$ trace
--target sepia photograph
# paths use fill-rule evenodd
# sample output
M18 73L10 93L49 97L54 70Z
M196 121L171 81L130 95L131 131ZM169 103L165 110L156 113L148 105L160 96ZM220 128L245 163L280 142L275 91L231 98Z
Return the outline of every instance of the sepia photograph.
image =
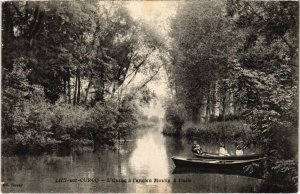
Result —
M1 193L298 193L298 184L299 60L299 2L279 0L79 0L7 1L1 2Z

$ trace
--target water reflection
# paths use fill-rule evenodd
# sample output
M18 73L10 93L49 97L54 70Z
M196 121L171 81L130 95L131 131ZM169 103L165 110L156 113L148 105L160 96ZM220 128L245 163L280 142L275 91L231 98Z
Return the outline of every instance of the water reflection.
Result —
M178 155L183 156L192 156L191 150L191 143L184 139L177 139L162 136L160 132L157 128L139 130L133 141L121 142L118 150L100 150L95 153L89 152L85 152L81 154L74 152L68 156L61 157L61 156L50 155L23 157L18 156L2 158L2 181L8 183L23 183L22 188L2 187L2 192L141 192L145 192L149 193L154 192L258 192L261 184L263 180L257 178L242 176L236 173L214 172L206 169L198 171L194 169L190 171L185 170L177 172L170 156ZM71 179L76 178L96 178L100 180L98 183L92 182L74 183L70 182L56 182L56 178L67 178ZM133 183L113 182L107 180L115 179L118 180L124 179L128 181L128 179L153 179L170 180L170 182L138 182ZM202 142L201 146L205 151L217 153L218 149L218 145L208 145ZM225 145L229 153L235 148Z
M165 141L163 137L157 133L152 133L149 130L143 137L137 140L136 145L137 148L135 149L130 157L130 169L136 174L140 174L146 177L168 177L169 172L167 167L168 165L168 159L166 154Z
M165 179L169 178L170 173L168 167L169 166L164 137L159 133L157 131L153 131L153 129L148 129L136 142L136 148L130 157L129 166L133 174L137 175L136 178L146 179L150 179L154 180L155 178L160 179ZM170 183L155 183L153 182L151 183L148 182L144 184L137 184L135 192L171 192Z

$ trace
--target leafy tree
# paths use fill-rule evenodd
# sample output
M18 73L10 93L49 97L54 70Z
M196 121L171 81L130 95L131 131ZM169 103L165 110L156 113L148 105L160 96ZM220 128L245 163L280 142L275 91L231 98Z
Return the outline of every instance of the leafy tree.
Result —
M288 127L289 130L296 127L289 114L295 114L293 108L297 91L297 76L294 71L297 66L296 60L298 47L297 42L298 37L297 6L294 2L237 2L230 5L228 10L230 14L234 16L236 29L244 33L244 46L237 51L237 59L235 67L237 77L241 91L240 93L243 100L246 110L247 117L255 129L259 130L263 134L273 134L277 128ZM267 135L260 136L268 141Z
M236 51L235 76L238 81L239 91L239 96L244 106L244 115L247 121L256 135L255 138L262 146L268 156L268 163L266 170L266 174L269 178L280 174L283 182L288 185L297 184L295 176L296 172L295 163L290 160L294 158L296 151L292 148L297 146L297 136L298 110L296 109L298 102L297 96L298 86L298 63L298 2L254 2L228 1L228 13L234 20L234 29L243 35L243 45Z
M117 138L123 138L128 134L133 131L136 125L137 108L134 103L148 103L153 95L146 85L156 77L164 60L161 53L163 48L161 39L154 31L150 31L148 26L133 21L128 12L120 2L101 3L94 1L84 2L80 1L64 2L50 2L3 2L3 40L2 48L4 57L2 62L3 106L3 137L8 139L8 144L4 147L9 147L10 143L17 149L28 150L47 150L59 145L71 146L72 142L82 141L86 139L93 140L94 144L101 145L107 144L112 145ZM135 85L133 83L138 74L144 74L146 78L143 82Z
M195 122L199 122L199 112L203 105L204 99L211 99L207 96L215 82L225 80L229 78L230 66L231 59L228 57L231 53L231 47L235 47L234 40L236 37L230 26L230 20L226 16L226 12L221 8L224 6L222 1L202 1L200 2L186 2L179 10L172 22L172 27L171 34L174 44L171 52L173 59L173 66L168 69L171 73L170 79L172 88L174 88L176 97L179 101L183 102L191 120Z

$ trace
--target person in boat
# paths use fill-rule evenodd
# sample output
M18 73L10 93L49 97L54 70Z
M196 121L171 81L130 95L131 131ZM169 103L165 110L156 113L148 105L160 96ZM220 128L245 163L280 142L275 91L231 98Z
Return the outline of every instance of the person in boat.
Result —
M236 155L238 155L239 156L244 154L241 146L239 145L237 145L236 151Z
M201 146L196 142L198 141L194 141L192 148L192 152L194 153L201 154L203 153Z
M227 150L225 148L225 144L221 143L220 147L219 148L219 155L225 156L229 156L229 154Z

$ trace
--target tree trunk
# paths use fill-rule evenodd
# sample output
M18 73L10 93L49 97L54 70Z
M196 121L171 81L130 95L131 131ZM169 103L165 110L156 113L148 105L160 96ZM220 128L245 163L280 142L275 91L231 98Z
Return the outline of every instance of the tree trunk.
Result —
M211 93L210 91L210 107L209 105L210 112L209 116L212 117L216 116L215 115L215 100L216 102L215 95L215 82L212 82L210 89Z
M67 103L67 79L66 74L64 78L64 83L63 87L64 91L64 102Z
M228 110L229 114L234 115L234 96L232 91L230 91L229 94L229 100L228 98L229 101L228 106Z
M222 114L223 120L222 135L224 141L225 135L225 121L226 107L226 93L223 94L222 105L223 109Z
M225 121L226 107L226 95L225 93L222 99L222 115L223 121Z
M114 81L113 80L112 85L111 98L114 98L114 96L116 89L116 81Z
M80 102L80 89L81 85L80 76L80 71L81 70L77 69L77 87L78 85L77 93L78 91L77 96L77 103L79 106Z
M206 116L205 121L208 122L209 121L210 111L210 91L209 89L206 101Z
M214 89L215 87L214 92L214 97L213 114L215 117L219 117L220 113L220 90L218 81L216 81L215 84Z
M199 114L200 108L193 108L191 112L192 113L191 118L193 123L196 124L199 122L199 116L201 120L201 114Z
M74 107L76 105L76 101L77 97L76 99L77 93L77 76L75 76L75 80L74 89L73 102Z
M86 96L85 94L84 104L86 104L89 92L89 91L92 83L91 78L86 89Z
M10 68L12 69L13 67L13 60L10 60L9 56L8 58L9 53L5 53L5 51L10 49L7 49L14 38L14 32L13 27L14 29L13 18L13 13L10 11L9 6L9 2L5 2L3 3L2 4L2 23L3 27L2 34L2 61L3 67Z
M99 80L102 78L95 80L95 87L96 85L95 95L92 101L91 102L91 106L93 106L98 102L100 102L104 100L104 96L105 84L103 80Z
M68 102L70 105L72 102L71 102L71 81L70 81L71 77L70 76L68 76L68 81L67 81L68 82ZM70 75L70 74L69 74Z
M103 79L102 82L102 88L101 92L100 101L103 101L104 99L105 87L105 83Z
M3 26L4 28L2 34L3 38L2 40L6 47L6 43L10 42L14 37L13 24L13 13L10 11L8 2L2 4L3 16L2 15L3 22ZM3 17L4 16L6 17Z

